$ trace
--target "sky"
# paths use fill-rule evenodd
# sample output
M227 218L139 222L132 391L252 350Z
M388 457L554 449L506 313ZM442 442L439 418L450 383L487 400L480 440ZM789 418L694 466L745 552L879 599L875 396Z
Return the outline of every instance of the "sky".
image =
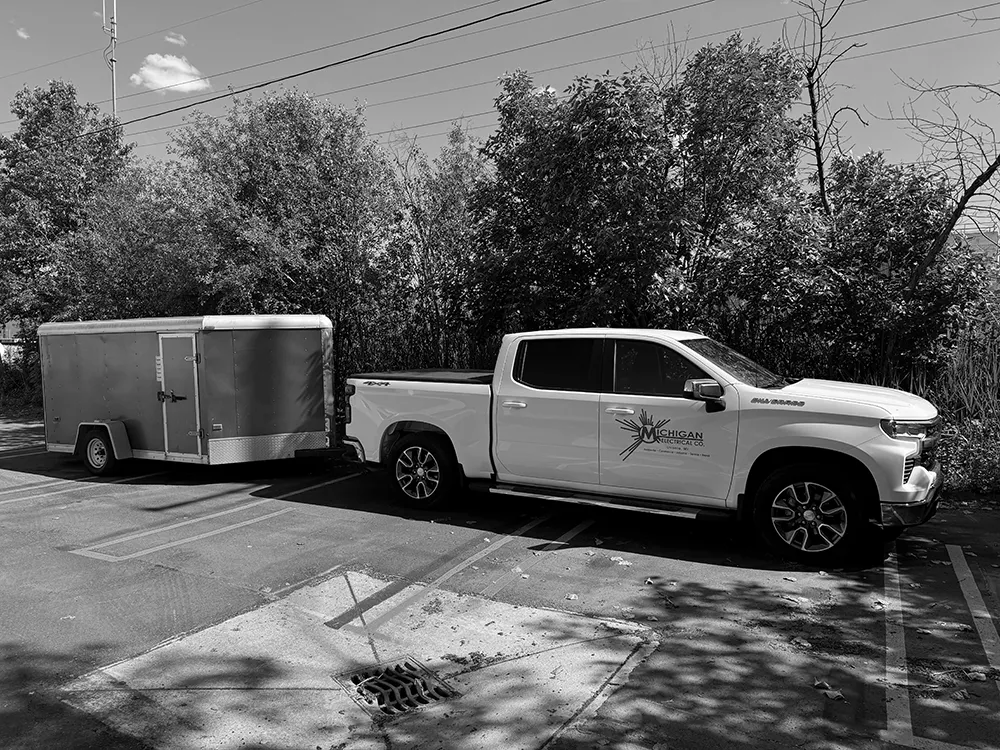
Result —
M637 63L639 48L684 40L689 54L706 43L719 42L735 30L769 44L798 29L797 6L789 0L558 0L408 48L312 73L270 88L293 87L348 106L366 102L369 131L386 143L393 132L419 136L423 150L436 155L452 120L461 119L474 135L484 139L492 130L497 77L519 68L532 72L535 83L562 91L577 76L620 72ZM125 122L240 87L294 73L528 4L529 0L174 0L118 0L117 99L119 119ZM864 43L864 48L850 50L831 72L840 85L835 105L857 107L869 125L851 121L847 133L855 153L882 149L895 161L916 161L921 149L898 123L886 120L913 96L898 77L948 84L1000 80L996 52L1000 38L1000 3L978 0L849 0L830 29L845 45ZM45 86L51 78L73 82L82 101L94 102L110 114L111 74L101 56L109 38L102 30L101 0L11 0L2 4L5 24L0 31L0 133L16 129L8 104L21 87ZM169 128L182 123L187 111L126 125L126 140L137 143L139 154L166 159ZM998 108L965 100L961 110L996 122ZM225 113L229 99L202 106L210 115ZM922 115L932 114L929 102L921 106ZM295 58L259 65L292 54ZM969 33L976 36L939 42ZM113 0L106 0L108 18Z

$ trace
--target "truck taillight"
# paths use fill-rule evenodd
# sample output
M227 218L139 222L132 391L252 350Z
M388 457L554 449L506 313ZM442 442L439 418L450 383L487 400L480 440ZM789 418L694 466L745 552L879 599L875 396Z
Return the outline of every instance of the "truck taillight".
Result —
M352 417L352 412L350 402L350 397L355 394L356 390L355 386L352 384L346 384L345 389L346 396L345 403L345 424L351 423Z

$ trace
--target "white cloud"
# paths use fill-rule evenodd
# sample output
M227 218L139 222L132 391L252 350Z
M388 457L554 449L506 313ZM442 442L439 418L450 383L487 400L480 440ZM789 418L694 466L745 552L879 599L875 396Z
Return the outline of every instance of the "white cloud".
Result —
M188 43L184 35L175 32L171 32L166 36L164 37L164 41L173 44L183 47Z
M21 27L16 30L16 35L22 39L26 40L30 38L30 34L24 29L26 28Z
M211 88L210 82L206 79L201 80L203 75L184 57L179 57L172 55L163 55L154 53L147 56L142 66L137 73L130 75L130 81L137 86L144 86L150 89L158 89L169 87L168 91L183 93L203 91Z

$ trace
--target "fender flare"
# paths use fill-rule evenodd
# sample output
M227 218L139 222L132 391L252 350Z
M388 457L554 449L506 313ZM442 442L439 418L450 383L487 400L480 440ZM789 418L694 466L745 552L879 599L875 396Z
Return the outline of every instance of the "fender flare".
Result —
M117 420L105 420L101 421L82 422L78 424L77 433L74 449L74 455L81 455L83 448L83 439L86 432L91 428L95 427L103 429L108 433L115 458L119 460L129 459L133 457L132 449L124 422Z

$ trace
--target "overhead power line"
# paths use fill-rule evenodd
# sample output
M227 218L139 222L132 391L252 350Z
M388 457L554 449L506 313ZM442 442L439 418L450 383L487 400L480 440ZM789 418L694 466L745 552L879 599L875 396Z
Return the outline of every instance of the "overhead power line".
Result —
M315 53L332 49L356 42L363 41L394 32L407 29L433 21L479 9L486 6L493 5L503 0L487 0L476 5L422 19L390 28L303 51L255 63L220 72L211 76L205 76L129 94L120 98L130 98L167 90L212 78L220 78L235 73L258 68ZM106 103L102 101L97 103Z
M132 93L119 98L130 98L170 89L211 78L218 79L232 74L266 66L352 43L365 40L457 14L474 10L502 0L490 0L480 4L395 27L327 45L227 70L207 76L196 78L165 86ZM420 44L410 45L407 50L417 49L499 29L581 9L604 2L608 0L590 0L589 2L510 22L486 29L480 29L444 39L437 39ZM377 56L394 54L402 50L394 50ZM133 108L135 110L160 104L156 104ZM97 104L106 103L100 100Z
M568 11L580 9L605 0L594 0L583 5L539 15L477 31L455 36L443 41L451 41L475 34L484 33L506 27L535 20ZM687 38L685 41L694 41L718 35L762 26L799 17L798 15L790 15L751 24L731 28L724 31L718 31ZM580 64L610 59L635 52L635 49L589 59L550 68L542 69L532 72L539 73L562 69ZM429 72L436 72L441 68L432 68L414 73L404 74L365 84L359 87L370 86L395 81ZM444 89L434 93L443 93L495 83L495 78L483 82ZM369 107L421 98L426 94L417 94L388 102L369 105ZM124 109L124 113L162 106L160 102ZM314 95L313 98L333 95L358 88L357 86L346 89L335 90ZM845 4L844 8L862 3L870 2L872 0L853 0ZM179 97L174 101L200 97L202 94L193 94L183 97ZM478 61L482 59L477 57L455 64L459 65ZM544 45L567 38L562 38L541 42L534 46ZM425 44L417 45L409 49L421 48L438 42L429 42ZM503 52L522 51L523 47ZM645 17L636 20L647 20ZM0 125L8 123L0 121ZM675 12L669 10L664 13Z
M118 43L118 47L174 29L180 28L260 3L266 0L253 0L204 16L175 24L171 26L146 33L142 35L129 38ZM53 61L0 76L1 80L37 70L64 62L76 59L103 51L103 47L83 52Z
M124 127L129 125L186 110L219 100L282 82L370 57L380 53L477 25L499 18L551 3L554 0L537 0L534 2L504 11L482 18L416 37L384 47L355 55L316 67L283 76L264 82L234 90L194 103L177 107L167 111L148 115L84 133L50 142L31 149L33 151ZM703 4L715 0L703 0Z
M32 150L68 142L122 127L194 108L216 101L328 69L371 57L392 50L491 21L503 17L548 4L554 0L538 0L534 2L445 29L425 34L400 42L319 66L226 92L197 102L125 121L120 123L44 144ZM601 27L551 40L547 43L581 36L603 30L641 21L686 9L707 5L715 2L715 0L700 0L688 5Z
M213 75L212 77L221 77L228 74L253 68L336 47L386 34L473 10L502 1L503 0L488 0L477 5L426 18L416 21L362 36L345 40L326 46L234 69ZM169 89L199 81L208 80L208 76L200 78L196 78L165 86L125 95L118 98L123 99ZM122 112L134 111L162 105L158 102L153 104L126 109ZM194 94L184 97L179 97L180 100L200 97L203 94ZM17 118L0 122L0 126L17 122ZM93 104L105 104L111 100L99 100ZM254 0L255 3L263 0ZM155 34L161 32L151 32Z

